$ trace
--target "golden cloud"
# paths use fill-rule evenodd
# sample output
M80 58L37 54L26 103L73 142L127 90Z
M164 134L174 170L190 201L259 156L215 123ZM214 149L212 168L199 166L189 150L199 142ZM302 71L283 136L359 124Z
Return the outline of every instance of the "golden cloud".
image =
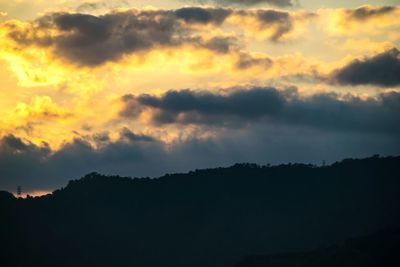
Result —
M400 8L392 6L376 6L367 5L354 9L337 9L321 10L320 13L321 17L325 18L325 22L328 26L328 31L333 34L346 35L358 35L362 34L375 35L386 35L390 31L396 29L400 26L400 22L399 18L400 14Z

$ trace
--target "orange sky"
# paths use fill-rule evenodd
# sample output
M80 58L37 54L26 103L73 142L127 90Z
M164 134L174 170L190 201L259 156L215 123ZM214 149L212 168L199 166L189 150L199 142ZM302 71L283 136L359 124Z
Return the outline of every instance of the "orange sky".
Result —
M99 154L109 146L125 140L124 128L137 136L154 138L168 156L180 162L186 150L180 147L189 142L217 142L225 152L230 150L217 141L228 135L248 140L261 128L267 127L269 136L287 136L288 140L298 139L295 130L286 128L303 126L340 139L338 156L364 155L372 152L395 153L399 151L397 142L391 141L398 133L393 123L399 117L389 113L397 107L397 94L400 83L395 77L399 72L400 10L395 1L355 1L348 5L346 1L327 1L323 6L317 1L305 0L290 5L271 6L268 1L257 6L220 4L216 0L201 6L194 1L60 1L0 1L0 77L2 84L0 91L0 136L3 140L0 146L0 165L10 166L9 160L24 169L26 148L46 154L29 168L61 153L79 139L90 147L91 153ZM287 89L294 89L297 101L316 109L315 99L322 95L333 96L335 102L355 110L359 105L391 110L373 126L356 128L359 120L381 111L362 109L363 114L348 114L349 118L358 118L344 130L335 126L336 111L330 111L333 119L332 127L322 127L307 117L288 118L288 114L275 117L266 111L256 118L241 105L234 109L228 102L236 100L235 92L254 90L254 88L275 89L289 104L293 102ZM373 150L365 150L360 147L346 151L346 143L352 140L354 132L364 133L358 140L383 133ZM12 187L28 178L29 172L21 173L10 168L7 177L0 177L0 186ZM68 175L79 175L88 170L81 169L73 174L58 174L62 178L53 183L40 182L37 188L31 180L29 186L36 189L62 184ZM160 168L156 174L171 170L184 170L196 164L175 163L176 168ZM247 158L232 156L230 160L214 162L228 163L240 160L264 160L258 155ZM256 143L232 152L242 155ZM172 91L189 90L190 94L167 95ZM127 163L116 161L114 166L104 170L118 171L118 165ZM307 160L319 161L317 149ZM200 166L210 166L210 161L199 159ZM143 154L156 148L140 147ZM206 102L214 96L220 105ZM54 176L57 172L53 170L40 175ZM302 157L283 157L277 157L283 161ZM128 168L123 172L135 174L134 169ZM15 137L13 145L8 144L10 136ZM124 97L128 95L133 99L128 103ZM296 150L294 144L286 154ZM249 101L242 105L253 106L253 102ZM232 117L241 117L240 123ZM28 154L36 159L41 156ZM396 103L388 108L388 103Z

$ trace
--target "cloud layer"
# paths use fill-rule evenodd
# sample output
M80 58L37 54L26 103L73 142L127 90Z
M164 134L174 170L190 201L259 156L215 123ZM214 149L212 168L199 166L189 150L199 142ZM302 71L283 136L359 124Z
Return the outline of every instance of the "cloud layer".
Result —
M379 7L367 6L363 6L355 9L346 10L346 12L349 18L358 20L363 21L371 18L383 16L391 13L395 11L396 11L397 8L393 6L383 6Z
M205 91L199 92L189 90L177 91L170 91L161 96L145 95L134 96L127 95L122 98L125 106L120 115L124 117L137 117L143 112L150 112L153 122L157 124L168 124L172 123L185 124L198 124L228 126L254 123L300 125L336 131L380 132L395 135L400 134L400 94L395 92L380 94L377 99L373 98L363 99L350 95L344 96L333 93L322 93L313 95L309 97L302 97L295 88L280 90L273 88L252 88L245 90L238 90L228 94L217 94Z
M270 10L234 10L227 8L185 7L177 10L144 10L132 9L124 11L115 11L98 16L76 13L54 13L43 16L31 23L27 23L23 25L10 21L4 25L7 35L17 47L24 48L33 46L43 49L50 49L55 56L66 60L76 65L89 66L97 66L109 61L117 61L126 55L145 52L154 49L175 48L187 45L203 48L219 52L228 52L230 47L235 47L237 37L219 32L210 36L209 29L203 27L211 25L217 27L229 19L229 23L250 30L255 27L266 34L271 41L277 42L294 29L295 20L306 20L312 17L309 13L294 15L284 11Z
M205 3L210 2L215 4L228 5L233 5L252 6L256 5L265 4L282 7L287 7L292 6L294 5L294 1L290 0L197 0L197 2L201 3Z
M291 161L319 163L323 159L329 162L350 156L361 157L379 153L384 155L395 154L400 151L398 139L400 132L400 92L381 93L375 98L361 98L356 96L331 93L321 93L303 97L295 88L278 89L271 87L259 88L233 89L229 92L213 93L209 91L195 91L191 90L169 91L160 96L146 94L138 95L126 95L122 97L123 108L120 112L119 119L126 122L140 120L143 116L151 119L152 126L172 130L171 125L180 130L195 126L195 131L185 137L178 138L167 142L154 135L135 132L127 127L120 128L117 136L112 132L105 131L86 135L79 134L72 140L66 142L57 149L52 149L47 142L35 143L12 134L5 135L0 140L0 189L14 190L20 184L27 190L39 190L56 188L63 185L70 179L78 177L92 171L133 176L157 176L169 172L187 171L191 169L229 165L237 162L276 163Z
M335 71L331 77L334 82L344 85L374 85L388 87L392 86L392 87L400 85L400 51L396 48L392 49L370 57L366 57L362 59L357 59L342 68Z
M379 153L384 156L400 152L400 147L396 136L374 133L346 133L323 131L306 127L291 125L259 125L250 128L246 127L232 131L222 129L216 132L214 136L206 138L193 137L171 143L165 143L154 138L140 134L122 132L117 140L108 139L107 134L78 138L65 144L59 150L51 150L46 143L37 145L12 135L5 136L0 139L0 167L2 171L0 178L0 189L14 191L19 184L26 192L38 190L49 190L63 186L71 179L75 179L93 171L109 174L116 174L137 177L159 176L169 172L180 172L201 168L225 166L240 162L253 162L261 164L289 162L320 163L325 159L328 163L348 157L364 157Z

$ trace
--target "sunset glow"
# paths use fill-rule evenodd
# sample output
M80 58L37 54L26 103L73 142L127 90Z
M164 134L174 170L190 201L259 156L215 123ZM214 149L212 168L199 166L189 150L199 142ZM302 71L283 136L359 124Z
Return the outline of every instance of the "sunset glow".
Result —
M169 172L232 164L238 162L276 163L294 161L320 163L323 159L331 162L346 157L362 157L377 154L398 154L400 150L400 9L398 1L325 1L302 0L281 2L263 1L256 5L239 4L228 1L82 1L0 0L0 119L0 188L12 191L20 184L30 192L47 192L65 184L70 179L92 171L134 176L154 176Z

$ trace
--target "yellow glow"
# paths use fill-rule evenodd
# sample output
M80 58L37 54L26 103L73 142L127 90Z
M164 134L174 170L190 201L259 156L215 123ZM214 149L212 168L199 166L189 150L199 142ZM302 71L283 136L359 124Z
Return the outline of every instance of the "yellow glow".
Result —
M19 195L18 196L16 192L13 193L15 197L19 197L26 198L28 197L28 195L32 197L38 197L42 196L53 193L50 191L46 191L40 190L42 191L35 191L23 192L21 193L23 194Z
M112 140L118 140L120 128L127 127L136 132L153 135L168 143L195 135L201 135L198 127L191 125L185 127L169 125L158 126L151 124L152 111L147 110L137 118L120 118L118 114L122 107L121 96L128 94L138 95L144 93L160 95L171 89L182 89L219 91L256 86L288 86L297 85L302 95L331 91L347 93L354 93L351 87L337 87L325 84L317 80L307 83L290 82L286 78L290 76L323 76L357 58L377 53L396 46L400 39L400 31L396 31L400 24L398 8L393 14L377 17L361 22L347 19L344 9L324 9L318 11L318 18L302 11L290 12L294 23L290 32L285 33L275 42L268 41L276 34L278 24L263 25L253 16L232 15L222 26L214 25L195 25L191 26L196 36L206 42L215 37L230 37L238 39L238 44L226 53L214 51L205 48L200 45L189 44L173 47L155 47L147 51L132 53L115 61L111 61L95 67L85 67L58 56L53 46L24 45L13 40L7 36L12 31L16 31L29 39L59 36L61 33L54 29L43 31L33 31L34 23L15 20L9 20L0 24L0 62L4 64L0 68L1 87L0 136L11 133L25 138L36 144L46 141L55 149L76 137L87 137L100 132L108 132ZM254 64L239 68L238 62L243 54L254 60ZM358 88L357 95L374 95L376 88ZM332 61L327 62L317 57L321 50L332 55ZM275 53L268 48L275 45L284 48L284 53ZM307 55L298 47L305 47L309 50L315 50L315 54ZM266 64L269 58L272 64ZM324 43L315 38L323 39Z

